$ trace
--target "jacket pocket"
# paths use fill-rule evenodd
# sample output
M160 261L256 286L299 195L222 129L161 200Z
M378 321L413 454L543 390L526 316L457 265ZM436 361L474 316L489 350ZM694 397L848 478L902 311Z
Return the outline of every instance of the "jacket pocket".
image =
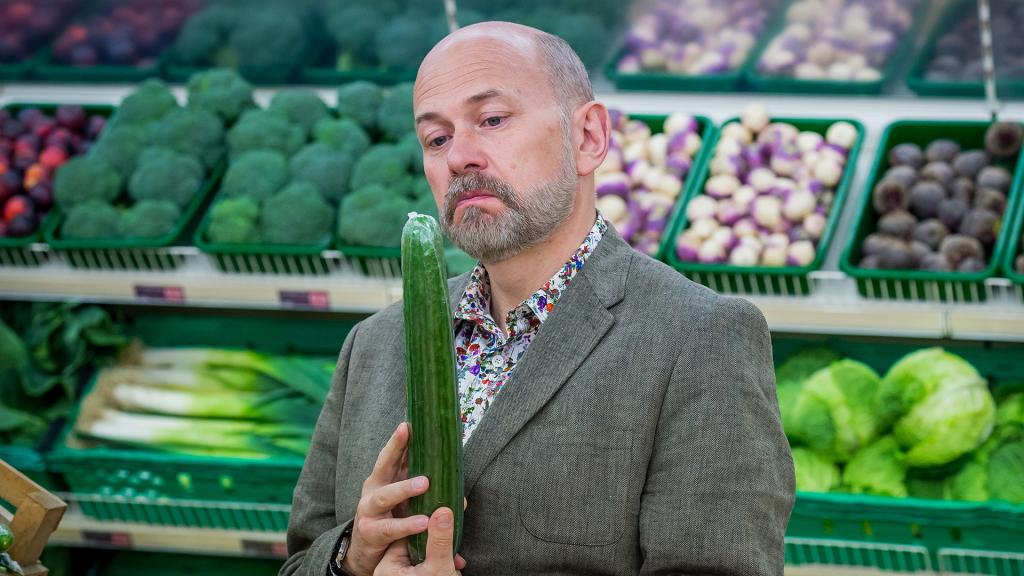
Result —
M615 543L622 537L629 486L631 481L629 474L632 442L632 435L623 430L614 430L609 433L580 437L567 431L553 434L545 434L531 444L530 462L520 470L519 518L524 527L532 536L547 542L585 546L603 546Z

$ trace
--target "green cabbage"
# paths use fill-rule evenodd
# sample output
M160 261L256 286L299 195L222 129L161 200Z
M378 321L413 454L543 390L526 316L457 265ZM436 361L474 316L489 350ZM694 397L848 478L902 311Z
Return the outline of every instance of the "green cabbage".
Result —
M798 491L815 492L829 492L840 484L840 472L838 466L832 461L809 450L802 448L793 448L792 453L795 469L796 486Z
M908 497L908 491L906 483L907 469L906 458L893 436L885 436L858 452L847 464L843 473L843 486L848 492L898 497Z
M814 373L797 390L796 385L788 385L781 393L783 425L791 440L839 462L849 460L857 450L871 442L877 435L880 429L874 414L874 400L879 384L879 377L870 367L862 363L848 359L836 362Z
M965 360L940 348L928 348L907 355L893 366L882 381L877 398L877 414L884 425L896 420L893 429L895 438L906 453L907 464L913 467L929 467L947 464L976 449L990 436L995 418L995 404L985 379Z

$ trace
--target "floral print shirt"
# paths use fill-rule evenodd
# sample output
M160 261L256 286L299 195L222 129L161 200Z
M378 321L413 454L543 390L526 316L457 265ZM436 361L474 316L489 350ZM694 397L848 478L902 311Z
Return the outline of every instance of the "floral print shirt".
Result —
M463 443L468 439L528 348L542 323L546 320L561 295L592 253L607 230L608 224L599 213L594 225L585 240L557 274L529 298L507 314L506 321L508 335L504 334L491 315L490 307L489 280L486 269L478 264L471 274L467 287L454 313L454 324L459 393L463 426Z

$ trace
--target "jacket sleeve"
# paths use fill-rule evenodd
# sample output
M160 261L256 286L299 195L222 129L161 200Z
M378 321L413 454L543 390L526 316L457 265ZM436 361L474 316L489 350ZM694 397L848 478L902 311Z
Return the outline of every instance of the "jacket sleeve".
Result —
M639 525L643 575L666 574L752 576L782 576L784 561L784 537L796 490L791 452L783 432L776 395L770 335L761 311L743 299L718 298L692 332L675 366L664 398L642 500Z
M324 576L329 574L329 563L334 557L339 537L347 523L339 525L335 513L336 468L339 440L339 430L342 417L350 356L358 328L358 324L349 333L341 350L330 390L325 400L304 465L293 495L292 507L287 534L287 559L279 572L280 576Z

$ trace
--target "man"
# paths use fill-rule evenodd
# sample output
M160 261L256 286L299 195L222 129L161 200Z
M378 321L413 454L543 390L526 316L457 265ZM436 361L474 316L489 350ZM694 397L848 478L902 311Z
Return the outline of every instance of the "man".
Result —
M406 444L402 308L397 304L360 323L348 336L294 497L284 574L581 574L783 574L783 538L794 495L793 469L775 398L770 339L763 317L749 302L719 296L633 250L595 213L594 172L606 156L610 132L607 110L594 99L584 66L564 41L530 28L504 23L484 23L462 29L439 43L421 64L414 91L416 129L423 146L425 172L439 206L445 234L482 265L450 283L464 430L464 482L468 503L459 555L453 556L452 511L444 507L430 516L401 517L404 502L427 489L429 478L405 478L403 454ZM410 567L404 537L428 531L427 561Z

